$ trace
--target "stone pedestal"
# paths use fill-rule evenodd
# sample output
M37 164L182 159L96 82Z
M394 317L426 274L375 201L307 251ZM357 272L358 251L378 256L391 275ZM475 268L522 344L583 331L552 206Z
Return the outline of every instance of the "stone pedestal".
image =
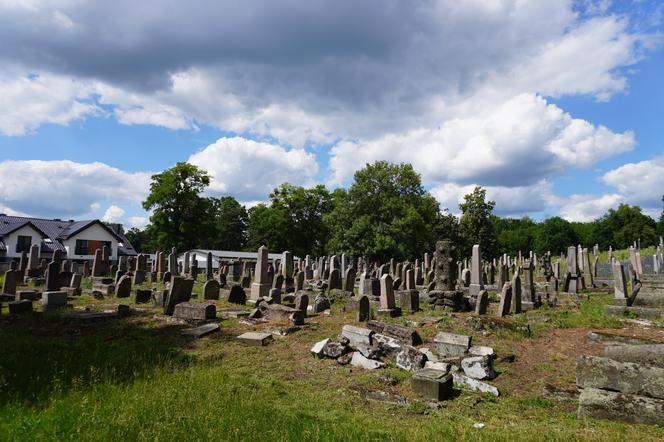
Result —
M392 318L401 316L402 312L400 308L396 308L380 309L377 312L378 315L393 317Z
M48 291L42 293L41 303L44 310L49 310L54 308L63 307L67 305L67 293L62 291Z
M420 310L419 303L419 290L405 290L399 292L400 304L402 311L412 314Z
M251 291L250 300L254 301L260 299L264 297L269 297L271 286L269 283L252 283L251 287Z
M448 399L453 396L453 376L440 370L426 368L416 372L411 379L412 391L427 400L440 401Z

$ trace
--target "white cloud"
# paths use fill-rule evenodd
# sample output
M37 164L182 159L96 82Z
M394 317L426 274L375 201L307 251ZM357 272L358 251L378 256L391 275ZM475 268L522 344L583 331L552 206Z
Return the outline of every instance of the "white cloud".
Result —
M660 156L655 158L635 163L628 163L606 173L601 179L606 184L615 187L625 198L631 204L636 204L648 209L661 209L662 205L662 195L664 195L664 156Z
M355 171L376 160L385 160L411 163L423 176L425 182L479 183L486 186L529 186L545 178L561 174L569 165L585 167L617 153L631 150L635 144L632 132L617 134L602 126L594 126L586 121L573 118L555 105L549 104L540 96L521 94L474 117L451 119L435 129L419 129L403 134L390 134L365 142L341 142L331 149L330 167L332 171L331 183L343 183L351 177Z
M122 218L125 214L125 210L120 207L116 205L112 205L107 208L102 218L102 221L112 223L118 223L122 222Z
M605 214L610 208L616 208L619 204L623 202L623 197L618 194L590 195L586 194L576 194L562 200L562 205L560 208L560 216L569 221L574 221L587 222L598 218Z
M284 182L289 182L295 185L310 186L315 183L314 177L318 171L318 165L314 155L301 149L288 149L278 145L254 141L238 137L221 139L189 157L188 162L204 169L210 174L212 178L208 192L217 195L232 195L243 201L266 199L273 188Z
M94 89L86 82L63 76L44 73L38 75L14 77L0 74L0 134L12 136L20 136L37 128L42 124L49 123L67 125L72 121L91 115L96 115L100 113L99 108L94 104L87 101Z
M126 219L126 227L130 228L134 228L143 229L146 227L149 222L149 221L148 217L135 216L131 216Z
M30 160L26 161L0 161L0 180L3 184L0 188L0 204L19 212L34 216L57 217L72 217L89 216L98 210L102 202L116 203L123 202L138 202L146 197L148 190L150 173L128 173L99 162L91 163L78 163L66 160L54 161Z

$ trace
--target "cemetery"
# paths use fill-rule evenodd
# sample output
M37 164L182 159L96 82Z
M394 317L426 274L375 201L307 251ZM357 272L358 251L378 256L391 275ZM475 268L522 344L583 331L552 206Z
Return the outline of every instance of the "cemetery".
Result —
M462 256L454 240L440 238L431 251L406 262L393 259L381 262L344 253L330 256L296 256L288 251L274 253L265 246L235 256L171 249L113 259L106 246L95 250L92 261L75 262L56 249L50 261L32 266L24 255L2 275L0 334L5 349L0 368L2 399L2 434L16 436L28 430L39 438L155 438L288 439L567 440L580 438L661 440L664 426L664 273L661 241L652 257L642 257L638 242L624 252L629 258L623 261L596 247L571 246L562 255L528 253L485 260L481 244L474 244L470 256Z

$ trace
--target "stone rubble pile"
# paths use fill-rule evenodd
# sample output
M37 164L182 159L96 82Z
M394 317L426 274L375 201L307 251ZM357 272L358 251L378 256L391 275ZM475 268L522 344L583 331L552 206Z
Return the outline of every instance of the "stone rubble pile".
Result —
M310 350L315 357L334 359L341 365L349 364L365 369L372 370L386 367L387 363L392 363L401 369L413 372L411 384L414 392L425 399L437 401L451 398L453 394L453 386L500 396L497 388L483 381L493 379L496 375L492 365L497 355L491 347L472 346L470 336L441 332L434 337L431 348L422 346L422 341L417 331L402 326L374 321L369 321L366 328L352 325L344 325L341 334L335 339L325 339L316 343Z

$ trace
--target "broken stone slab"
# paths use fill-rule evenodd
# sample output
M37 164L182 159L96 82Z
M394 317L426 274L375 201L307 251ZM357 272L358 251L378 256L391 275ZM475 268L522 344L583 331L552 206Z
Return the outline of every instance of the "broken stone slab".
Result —
M439 359L437 355L433 353L430 349L426 347L421 347L423 348L419 348L419 351L424 354L427 358L427 361L432 361L437 362Z
M371 320L367 322L367 327L376 333L382 334L396 339L408 345L414 346L422 344L422 340L417 331L407 327Z
M424 368L416 372L411 379L411 386L414 393L428 400L439 401L450 399L453 395L453 375L446 372L429 368Z
M657 344L657 342L646 338L640 338L613 333L607 332L593 331L589 331L586 338L590 341L602 343L607 344L630 344L634 345L645 344Z
M629 362L653 366L664 368L664 344L655 344L633 345L625 344L627 345L607 345L604 350L605 357L621 362Z
M487 383L474 379L462 374L455 372L453 376L455 386L468 389L474 391L482 392L491 394L498 397L500 394L497 388Z
M342 329L342 336L346 337L349 341L350 346L355 349L366 348L371 347L372 343L371 338L374 333L372 330L366 328L358 327L351 325L344 325Z
M40 299L40 297L39 293L33 290L21 290L23 291L18 291L16 295L16 300L18 301L25 300L36 301Z
M441 356L454 356L466 354L471 346L471 336L456 334L445 332L440 332L435 335L433 342L437 351Z
M616 392L592 388L582 389L579 399L578 416L622 421L630 423L639 423L660 425L664 425L664 400L635 395Z
M351 365L360 367L366 369L371 370L385 367L386 364L383 362L367 358L361 352L357 351L352 354L352 358L350 362Z
M554 400L559 401L578 401L580 393L580 389L575 385L555 385L547 383L543 386L542 390L542 394L545 398Z
M624 317L624 316L633 315L644 318L657 319L661 318L661 310L656 308L640 307L621 306L615 305L605 305L604 310L605 314L613 316Z
M135 292L135 303L138 304L145 303L149 303L152 299L152 291L147 289L136 289Z
M480 380L493 379L495 375L492 364L493 359L489 356L472 356L461 360L461 367L465 375L471 378Z
M60 307L63 307L67 305L67 293L60 291L48 291L42 293L41 303L44 310L48 310Z
M380 391L365 391L365 399L372 401L384 402L389 403L400 405L407 405L408 403L405 397L398 395L378 390Z
M583 388L597 388L616 391L629 394L633 394L652 397L664 400L664 368L654 367L628 362L620 362L606 358L590 356L581 356L577 358L576 369L577 384Z
M379 333L375 333L372 337L372 341L375 346L387 356L392 358L396 358L396 356L401 350L404 345L402 342L397 339Z
M242 310L244 311L225 311L223 312L223 316L229 318L242 318L247 317L250 315L250 311Z
M324 357L323 350L330 341L329 337L325 339L320 341L314 344L314 345L310 350L311 353L315 356L322 359Z
M473 346L469 348L468 352L470 355L479 356L488 356L492 358L495 358L496 354L493 348L486 346Z
M31 313L33 310L32 301L26 299L18 301L12 301L8 303L9 314L18 314Z
M332 359L336 359L340 357L349 352L349 348L346 342L333 341L329 341L323 348L322 353L324 356Z
M423 368L426 361L427 357L416 348L408 345L404 345L399 352L398 351L395 357L396 361L396 366L399 368L410 371L415 371Z
M209 303L195 303L183 302L175 305L173 316L180 319L189 320L199 320L199 321L215 319L216 317L216 305Z
M283 305L279 304L268 304L262 301L258 306L263 316L269 320L277 320L275 321L284 320L290 321L295 325L303 325L305 313L301 310Z
M447 373L450 371L451 365L451 364L444 362L439 362L428 360L425 363L424 368L426 369L428 368L440 371Z
M267 333L253 332L247 332L243 334L236 337L238 340L250 346L264 346L268 344L273 339L272 335Z
M218 324L205 324L199 327L185 329L180 332L184 335L192 336L198 338L202 337L219 330L220 328Z

